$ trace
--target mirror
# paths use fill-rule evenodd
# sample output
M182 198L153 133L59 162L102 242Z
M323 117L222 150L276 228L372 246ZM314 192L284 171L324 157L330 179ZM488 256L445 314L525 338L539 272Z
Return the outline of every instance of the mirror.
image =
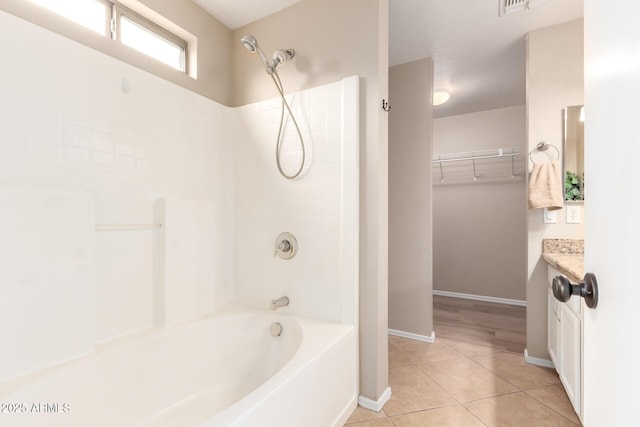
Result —
M578 105L576 106L569 106L563 109L563 154L564 196L565 202L583 202L584 196L584 106Z

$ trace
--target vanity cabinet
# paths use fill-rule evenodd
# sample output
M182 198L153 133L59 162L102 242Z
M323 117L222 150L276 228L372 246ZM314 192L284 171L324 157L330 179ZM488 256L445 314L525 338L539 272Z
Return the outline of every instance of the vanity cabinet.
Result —
M548 352L551 360L556 368L558 365L558 357L557 357L559 345L560 320L560 316L558 313L558 309L559 301L556 300L553 294L551 287L548 287L548 326L547 330L548 344Z
M549 285L548 292L548 352L568 396L577 414L581 416L582 376L582 299L574 296L566 303L558 301L553 295L551 284L554 277L561 274L554 268L549 265L548 270Z

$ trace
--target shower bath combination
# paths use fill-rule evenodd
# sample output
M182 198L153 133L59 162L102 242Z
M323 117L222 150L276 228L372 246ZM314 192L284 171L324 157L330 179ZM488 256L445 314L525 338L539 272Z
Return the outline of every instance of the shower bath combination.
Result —
M301 173L305 165L306 158L304 141L298 124L285 97L283 86L276 68L283 65L295 56L295 49L276 50L272 56L271 60L268 59L258 44L257 39L252 35L244 35L241 40L242 45L248 50L253 53L257 53L268 74L272 79L281 97L281 112L280 121L276 145L276 163L279 173L286 179L292 180L298 177ZM300 142L302 153L302 157L299 168L293 175L289 175L284 172L281 165L280 155L283 135L284 117L285 108L292 119Z

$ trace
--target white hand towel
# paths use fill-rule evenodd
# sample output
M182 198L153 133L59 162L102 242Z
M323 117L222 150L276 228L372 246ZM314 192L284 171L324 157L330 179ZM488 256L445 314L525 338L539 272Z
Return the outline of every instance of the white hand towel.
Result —
M564 201L563 196L563 187L561 179L561 169L557 161L547 163L535 164L530 174L528 193L528 201L529 209L546 208L550 210L557 210L562 209Z

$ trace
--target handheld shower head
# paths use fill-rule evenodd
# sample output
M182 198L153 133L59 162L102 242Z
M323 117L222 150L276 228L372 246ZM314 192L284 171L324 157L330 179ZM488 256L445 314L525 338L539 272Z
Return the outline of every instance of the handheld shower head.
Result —
M269 74L273 73L274 69L267 59L263 51L259 46L256 38L252 35L246 35L241 38L241 42L244 47L248 50L253 53L257 53L266 69Z
M258 48L258 46L257 39L252 35L246 35L242 37L241 42L245 48L251 52L256 52Z
M276 68L277 67L282 65L295 56L295 52L294 49L278 50L274 53L271 61L269 61L260 47L255 36L249 34L242 37L241 40L242 45L249 51L253 53L257 53L265 68L268 74L272 74L277 73Z

